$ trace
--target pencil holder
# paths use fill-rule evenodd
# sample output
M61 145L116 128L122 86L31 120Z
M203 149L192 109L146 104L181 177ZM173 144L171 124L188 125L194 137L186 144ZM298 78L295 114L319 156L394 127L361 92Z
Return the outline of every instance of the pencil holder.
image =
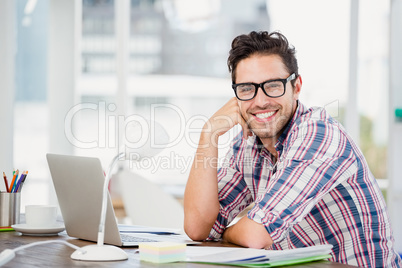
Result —
M5 227L10 226L14 224L18 224L19 223L20 215L20 205L21 193L19 192L15 193L1 192L0 195L0 227Z

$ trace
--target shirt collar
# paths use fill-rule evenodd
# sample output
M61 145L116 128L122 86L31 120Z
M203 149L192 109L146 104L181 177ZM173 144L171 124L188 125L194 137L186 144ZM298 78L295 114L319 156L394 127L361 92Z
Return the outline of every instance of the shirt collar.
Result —
M288 123L285 128L283 132L278 139L277 143L275 145L277 151L281 151L282 150L284 141L285 141L288 135L291 128L296 120L306 111L306 108L298 99L296 104L297 106L297 107L295 112L292 118ZM277 147L280 146L280 148ZM282 149L280 150L277 149Z

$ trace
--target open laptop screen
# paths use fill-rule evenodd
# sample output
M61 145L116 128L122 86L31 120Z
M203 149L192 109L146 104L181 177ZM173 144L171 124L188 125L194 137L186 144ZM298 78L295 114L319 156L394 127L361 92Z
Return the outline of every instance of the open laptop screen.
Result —
M52 179L65 225L67 234L70 236L91 241L97 241L98 228L100 220L102 197L103 193L104 176L101 164L98 158L74 156L51 154L47 154L47 159ZM122 243L110 198L108 195L107 211L105 229L105 243L117 245L122 245Z

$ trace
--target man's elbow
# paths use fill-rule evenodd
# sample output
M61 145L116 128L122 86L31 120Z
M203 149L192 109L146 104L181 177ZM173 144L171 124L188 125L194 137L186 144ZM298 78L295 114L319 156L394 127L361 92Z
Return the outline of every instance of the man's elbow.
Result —
M198 224L188 224L185 222L184 226L184 230L188 237L195 241L201 241L207 239L209 235L209 231L211 230L207 230L205 229L203 230L196 225Z
M193 240L197 241L201 241L207 239L215 222L217 215L201 215L192 211L185 210L184 217L184 230L187 235Z

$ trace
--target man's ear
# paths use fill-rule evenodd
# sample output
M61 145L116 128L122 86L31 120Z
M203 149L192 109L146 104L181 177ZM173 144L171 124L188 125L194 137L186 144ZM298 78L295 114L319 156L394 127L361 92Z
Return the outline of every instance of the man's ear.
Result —
M297 75L299 76L296 79L295 84L293 88L293 95L295 100L298 100L299 99L300 91L301 93L302 83L302 79L301 75Z

